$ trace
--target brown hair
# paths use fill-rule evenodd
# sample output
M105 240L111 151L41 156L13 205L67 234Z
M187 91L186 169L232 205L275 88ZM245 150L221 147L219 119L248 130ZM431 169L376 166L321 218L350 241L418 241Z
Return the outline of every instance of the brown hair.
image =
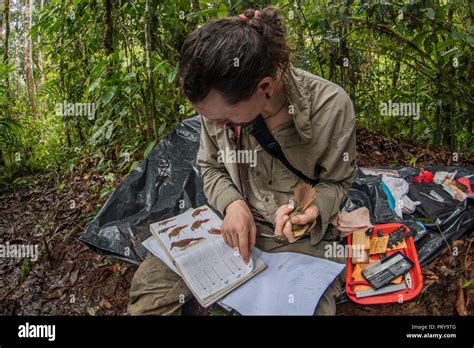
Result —
M268 75L275 78L278 70L284 73L290 64L290 50L287 43L283 17L281 11L275 7L267 7L260 11L249 9L239 16L226 17L208 22L193 32L185 41L180 53L179 80L186 96L191 102L198 102L204 99L212 88L223 94L228 103L233 104L246 100L254 93L260 80Z

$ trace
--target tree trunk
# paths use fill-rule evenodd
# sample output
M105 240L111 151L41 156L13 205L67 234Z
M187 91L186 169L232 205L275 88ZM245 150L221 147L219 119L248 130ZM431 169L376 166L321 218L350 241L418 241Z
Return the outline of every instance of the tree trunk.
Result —
M77 129L81 145L82 143L83 145L84 139L84 138L82 130L80 123L79 118L76 117L76 129Z
M34 79L33 64L32 44L32 40L30 36L30 32L32 20L32 14L33 0L25 0L25 17L24 21L25 31L25 71L28 94L31 110L35 119L39 118L37 102L36 97L36 88Z
M328 80L334 82L335 66L336 54L333 48L330 48L330 55L329 53L330 58L330 62L329 75Z
M19 43L18 45L19 39L18 35L19 31L19 24L20 20L18 19L15 24L15 32L14 39L15 45L14 43L15 50L14 48L15 69L14 73L15 81L15 96L16 100L19 100L19 72L21 67L20 66L20 61L18 49Z
M37 41L38 47L38 65L40 73L40 91L42 86L43 86L45 82L44 71L44 59L43 52L41 48L41 42L42 38L40 33L38 33L38 37ZM40 0L40 10L42 10L44 6L44 0Z
M438 101L436 108L436 112L435 117L436 121L436 125L434 137L434 144L436 145L440 145L441 143L441 131L442 123L441 119L442 111L441 109L442 107ZM440 93L439 89L437 93L438 98L439 100Z
M3 17L5 16L0 16L0 46L3 46Z
M104 40L104 52L106 57L112 55L116 48L117 44L117 33L114 29L114 24L113 19L115 14L114 13L113 0L105 0L105 9L104 20L106 28ZM112 61L109 64L109 68L108 73L110 77L112 72L118 64L118 57L114 56Z
M155 101L153 75L152 61L151 52L151 18L150 13L149 0L146 0L145 9L144 23L145 43L146 67L147 77L147 88L148 104L147 102L148 110L148 114L150 121L151 121L155 139L159 138L158 137L156 124Z
M396 90L398 88L398 84L400 73L400 69L401 67L400 58L398 53L397 56L399 59L397 59L395 63L395 67L393 71L392 78L392 90Z
M61 54L59 64L59 71L60 85L61 89L65 94L66 98L69 98L69 93L68 88L66 84L64 73L64 56L65 55ZM65 118L63 113L62 118L62 124L65 131L67 144L69 147L72 146L72 141L68 123ZM59 44L59 48L60 52L64 52L64 23L61 27Z
M5 0L4 7L4 15L3 15L5 22L5 32L4 45L3 62L6 66L7 65L9 60L9 49L10 27L9 15L10 9L10 0ZM7 99L9 96L9 76L7 76L6 79L6 91ZM3 31L3 26L0 30L2 33Z
M9 24L9 0L5 0L4 11L4 15L0 17L0 45L4 45L5 47L4 56L4 63L5 61L5 56L6 56L8 60L8 46ZM3 147L0 147L0 167L6 167L5 162L3 154ZM6 39L5 46L3 42L3 41L3 18L5 18L6 34ZM7 94L8 92L8 77L6 78L7 88Z
M106 56L108 56L113 53L113 36L114 38L113 32L112 11L112 4L111 0L105 0L105 12L104 19L106 27L106 30L104 40L104 52Z

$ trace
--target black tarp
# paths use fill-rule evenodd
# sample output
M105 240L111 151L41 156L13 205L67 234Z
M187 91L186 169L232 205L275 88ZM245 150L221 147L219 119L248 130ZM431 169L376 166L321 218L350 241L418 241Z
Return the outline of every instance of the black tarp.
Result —
M206 204L206 199L202 190L202 183L196 163L196 156L199 146L200 122L199 115L184 121L155 146L148 156L113 193L99 213L88 226L79 239L91 247L97 253L116 257L139 264L147 252L140 243L150 236L149 224L181 213L191 208ZM418 231L415 240L420 262L423 266L436 257L447 243L474 229L474 200L468 199L461 203L456 201L444 208L442 217L430 216L435 222L425 223L426 230L414 222L419 218L426 218L426 212L435 211L440 207L432 206L433 202L418 193L424 190L430 190L432 184L410 184L410 198L420 198L424 207L412 215L404 216L403 221L390 209L387 197L383 190L381 178L377 176L364 175L362 171L358 170L356 179L352 186L348 199L342 204L341 209L351 211L360 207L368 207L373 224L401 222ZM424 167L430 171L457 171L457 178L474 174L474 166L468 167ZM403 167L376 167L383 168L396 169L401 177L412 183L411 177L419 173L419 169Z

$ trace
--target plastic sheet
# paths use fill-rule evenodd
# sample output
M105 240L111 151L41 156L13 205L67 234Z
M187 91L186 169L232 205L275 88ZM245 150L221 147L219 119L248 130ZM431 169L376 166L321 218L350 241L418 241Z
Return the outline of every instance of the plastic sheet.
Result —
M196 116L184 121L155 146L148 156L113 193L99 213L88 226L79 239L91 247L97 253L116 257L139 264L144 258L146 252L141 242L150 236L149 223L182 213L190 208L206 204L206 199L202 191L202 183L196 163L196 155L199 148L200 118ZM430 187L418 186L416 190L412 185L433 185L424 183L412 184L412 176L419 174L419 169L402 167L376 167L384 169L397 169L399 176L410 182L410 199L423 201L424 209L417 209L413 215L404 215L402 220L390 207L379 176L366 175L359 169L348 198L340 208L349 211L365 206L369 209L373 224L396 222L404 223L416 231L415 241L421 265L424 265L436 257L447 244L474 229L474 200L469 198L463 202L449 201L450 205L445 207L443 216L430 216L435 222L420 224L417 219L426 217L427 212L437 208L431 206L430 199L422 200L418 193ZM430 171L458 171L455 178L474 175L474 166L469 167L425 167Z
M146 250L140 243L150 236L149 224L158 220L180 214L190 208L206 204L206 199L202 191L202 183L196 163L196 156L199 146L200 118L197 116L184 121L153 148L146 159L142 161L120 186L116 188L99 213L88 226L79 239L87 244L98 254L113 256L135 263L139 263L145 258Z

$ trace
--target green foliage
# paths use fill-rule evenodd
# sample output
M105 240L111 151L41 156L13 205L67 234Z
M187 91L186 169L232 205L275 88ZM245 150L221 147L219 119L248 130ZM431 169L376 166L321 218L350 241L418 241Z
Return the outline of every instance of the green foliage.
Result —
M2 148L7 146L16 144L18 140L21 127L18 122L10 118L0 118L0 143Z
M474 71L474 61L472 51L474 40L472 21L473 9L466 11L468 1L413 1L398 3L383 1L331 1L323 10L307 18L312 35L316 37L316 55L320 63L312 66L317 73L345 87L355 102L359 119L366 127L385 131L390 134L466 150L472 146L472 109L474 101L472 92ZM379 105L390 101L404 103L421 103L421 113L420 118L384 116L380 114ZM310 12L310 5L303 8L304 12Z
M30 258L25 257L22 262L20 267L20 271L19 278L20 283L22 283L26 278L31 271L32 267L31 263L29 259Z
M141 2L111 1L110 14L105 5L108 1L69 0L51 0L41 9L35 7L30 35L34 44L33 56L40 118L34 120L29 107L22 61L24 48L23 15L21 6L13 6L11 10L11 32L8 59L0 64L0 144L1 148L0 179L38 170L75 170L85 155L97 164L93 170L129 172L149 153L158 140L182 120L194 113L179 88L177 78L179 50L186 37L198 26L213 18L238 14L248 7L262 8L267 1L167 1L149 0ZM314 1L290 0L269 2L283 9L295 65L343 86L353 99L360 124L371 129L427 143L445 145L474 154L473 128L474 28L472 22L474 7L465 0L442 1L420 0L397 2L366 0L346 0ZM421 103L420 118L382 115L380 106L389 101L400 103ZM147 71L145 21L150 27L151 71ZM79 113L75 107L79 104L86 105L94 114ZM109 188L103 187L100 196L107 197ZM66 111L70 104L75 111L69 115ZM147 2L151 11L145 11Z
M469 279L471 280L465 282L462 287L463 288L467 288L474 285L474 278Z

